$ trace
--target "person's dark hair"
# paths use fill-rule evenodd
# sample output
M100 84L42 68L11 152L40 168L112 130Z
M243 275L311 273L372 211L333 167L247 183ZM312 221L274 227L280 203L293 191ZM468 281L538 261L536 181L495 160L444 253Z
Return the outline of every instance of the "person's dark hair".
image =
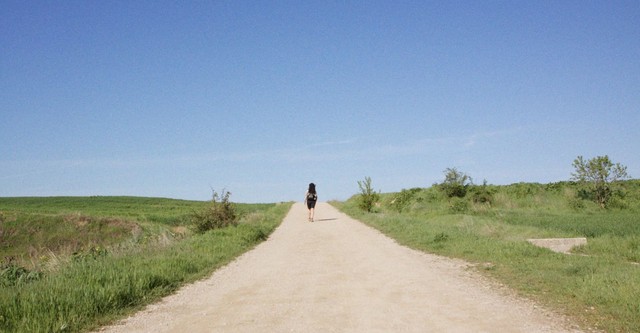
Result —
M315 185L314 183L310 183L309 185L308 192L311 193L316 194L316 190Z

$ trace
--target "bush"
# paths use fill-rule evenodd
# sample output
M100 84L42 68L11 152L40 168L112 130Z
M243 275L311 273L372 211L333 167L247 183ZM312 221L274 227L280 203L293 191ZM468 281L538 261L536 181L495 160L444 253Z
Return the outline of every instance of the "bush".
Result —
M579 197L571 197L569 198L568 199L568 204L570 208L574 210L579 211L585 208L584 200Z
M459 171L455 168L448 168L444 171L445 175L445 181L439 185L440 189L445 193L447 197L451 198L455 197L462 198L466 195L468 188L473 185L472 178L464 173Z
M399 212L401 212L414 200L415 194L422 190L419 188L413 188L409 190L404 189L400 192L395 194L393 199L390 204L393 209Z
M609 200L607 204L607 208L616 209L626 209L630 208L628 202L623 198L625 197L616 196L612 196Z
M469 202L463 198L455 197L450 199L450 204L449 209L451 213L464 213L468 210L469 206Z
M449 239L449 235L443 232L440 232L434 236L433 242L436 243L444 242L448 240Z
M511 185L507 187L507 193L519 199L529 198L535 196L539 194L544 193L544 185L536 183L527 183L522 182L516 183Z
M212 229L223 228L228 226L237 224L237 214L235 205L229 201L230 192L223 190L220 195L213 190L213 197L210 205L203 209L204 210L194 212L192 216L192 220L194 224L194 228L197 233L204 233Z
M10 261L7 263L0 266L0 287L7 287L19 285L26 283L38 280L43 276L43 273L39 271L31 271Z
M359 198L359 207L363 210L367 212L371 212L375 204L380 198L379 193L375 192L371 184L371 177L365 177L364 181L359 181L357 182L361 192Z
M476 203L487 204L491 205L493 202L493 195L495 191L487 186L487 182L485 179L482 186L475 186L471 188L472 198L473 202Z
M606 208L613 197L619 181L629 178L625 166L618 163L614 163L605 155L586 160L582 156L578 156L573 163L576 172L572 174L572 180L580 182L593 197L593 200L602 208Z

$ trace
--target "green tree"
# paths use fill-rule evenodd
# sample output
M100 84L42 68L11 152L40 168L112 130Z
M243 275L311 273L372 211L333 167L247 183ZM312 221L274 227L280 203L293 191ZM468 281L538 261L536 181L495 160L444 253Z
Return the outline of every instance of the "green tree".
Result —
M445 176L445 180L439 186L442 191L450 198L455 197L463 198L466 194L469 187L473 185L472 178L463 172L459 171L455 168L448 168L444 170Z
M379 193L375 192L372 186L370 177L365 177L364 181L359 181L357 182L360 189L359 206L361 209L367 212L371 212L376 202L379 201L380 197Z
M613 188L618 181L628 178L626 167L618 163L614 163L605 155L586 160L582 156L578 156L573 163L575 171L572 175L572 179L586 185L588 189L593 196L593 200L602 208L606 208L612 197L613 193Z

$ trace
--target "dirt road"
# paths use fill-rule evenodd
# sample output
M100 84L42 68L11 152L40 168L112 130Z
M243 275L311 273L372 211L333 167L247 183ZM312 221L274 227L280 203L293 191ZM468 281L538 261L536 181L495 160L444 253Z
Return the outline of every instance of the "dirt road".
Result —
M398 245L392 240L341 213L326 203L318 203L315 223L306 222L306 208L297 202L269 239L208 278L187 287L114 326L105 328L100 332L401 332L579 332L568 328L567 322L527 301L518 299L469 270L466 263L417 252Z

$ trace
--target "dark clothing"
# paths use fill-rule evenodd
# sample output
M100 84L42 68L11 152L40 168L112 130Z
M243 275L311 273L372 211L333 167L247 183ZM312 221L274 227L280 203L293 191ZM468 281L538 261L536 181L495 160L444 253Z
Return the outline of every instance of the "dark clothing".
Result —
M306 200L308 209L315 208L316 201L314 200Z

